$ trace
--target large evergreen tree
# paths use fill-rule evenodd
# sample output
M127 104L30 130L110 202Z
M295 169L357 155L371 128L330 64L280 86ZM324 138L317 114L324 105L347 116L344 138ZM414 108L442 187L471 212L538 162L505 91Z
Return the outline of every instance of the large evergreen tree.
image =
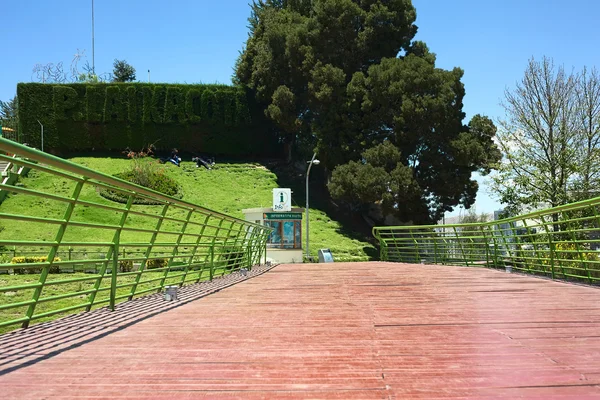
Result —
M236 66L235 82L251 87L265 107L266 113L282 131L282 140L297 147L304 145L316 150L327 168L334 171L330 185L331 195L357 208L373 202L381 202L387 210L407 221L422 222L434 220L459 203L468 208L475 200L478 184L470 178L473 171L489 172L490 166L501 157L492 140L496 128L486 117L476 117L469 126L463 125L462 101L464 94L461 69L447 71L435 67L435 57L422 42L414 41L416 12L410 0L259 0L253 4L250 20L250 36ZM393 163L373 162L373 154L389 149L394 146ZM369 181L356 185L359 177Z

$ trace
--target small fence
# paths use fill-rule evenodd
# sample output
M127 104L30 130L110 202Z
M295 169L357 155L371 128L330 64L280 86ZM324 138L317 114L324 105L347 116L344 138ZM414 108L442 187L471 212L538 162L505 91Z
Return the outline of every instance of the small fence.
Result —
M26 328L33 320L41 320L60 314L109 305L113 310L116 303L161 290L168 285L182 285L210 279L258 264L265 254L269 228L235 218L147 189L5 139L0 137L0 159L29 169L36 179L54 183L28 188L27 179L13 185L0 184L0 191L8 192L12 203L0 205L0 301L0 327L18 324ZM102 188L123 194L127 200L126 204L116 203L98 196ZM139 199L150 200L153 205L133 204Z
M416 226L374 227L373 234L380 242L380 256L382 260L400 262L476 266L499 268L510 266L513 270L550 277L554 279L578 281L596 285L600 280L600 197L580 202L486 223Z

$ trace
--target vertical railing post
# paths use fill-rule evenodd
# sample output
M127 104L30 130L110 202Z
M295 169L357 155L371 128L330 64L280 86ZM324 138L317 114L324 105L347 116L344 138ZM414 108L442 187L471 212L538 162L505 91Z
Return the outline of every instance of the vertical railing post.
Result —
M507 241L506 236L505 229L501 229L500 225L498 225L498 230L502 239L503 244L508 257L513 263L513 256L512 256L510 247ZM506 265L506 259L507 258L503 257L503 263L505 267Z
M412 229L409 229L410 234L413 241L415 245L415 259L416 263L419 263L421 261L420 250L418 242L415 237Z
M111 311L114 311L115 307L116 292L117 280L117 275L119 264L118 265L119 244L121 238L117 237L114 245L112 262L111 277L110 297L109 302Z
M237 231L235 241L234 239L233 249L235 253L235 266L233 269L229 269L229 273L233 272L236 268L240 269L243 261L243 257L242 253L237 251L239 247L240 248L244 248L243 247L244 238L241 238L241 244L237 243L240 242L240 235L245 225L241 224L240 223L240 227ZM233 227L235 223L231 225Z
M387 243L380 235L379 239L380 247L380 255L381 261L389 261L387 248Z
M184 274L180 283L180 286L183 285L186 280L190 267L193 262L194 257L196 256L197 250L200 246L201 239L203 238L204 231L208 222L210 218L210 213L205 218L197 238L195 244L195 246L188 260L188 262L185 268ZM201 266L201 271L203 267L205 266Z
M487 268L489 268L490 262L489 247L488 243L488 239L486 235L485 234L484 225L482 224L479 226L480 228L483 239L483 242L485 247L486 265Z
M515 247L516 251L515 252L516 255L514 264L516 269L517 267L516 265L519 260L523 260L524 263L525 261L525 266L527 267L528 271L530 271L529 266L526 262L526 259L523 259L523 249L522 242L520 236L519 234L518 236L518 228L516 224L516 221L511 221L510 223L512 235L511 235L514 239Z
M209 249L210 255L209 277L209 280L212 281L214 276L214 248L215 244L213 242L210 247Z
M227 230L227 235L223 243L223 248L219 254L221 254L221 265L220 263L221 270L221 274L218 276L224 276L226 271L226 267L229 262L231 253L229 253L227 258L225 258L225 264L223 264L223 251L228 247L233 250L234 254L236 250L237 236L232 246L230 243L230 238L234 227L236 222L232 220L231 224Z
M261 236L260 233L261 229L257 227L247 227L247 229L251 229L250 236L248 243L248 268L251 269L253 265L260 263L260 259L259 257L257 260L257 255L260 257L260 249L259 245Z
M175 256L178 254L179 246L186 230L190 220L193 213L193 209L190 209L183 224L180 232L177 237L175 245L172 250L171 255L167 264L167 268L166 268L162 278L159 285L158 292L160 292L163 290L165 281L170 271L170 269L173 264Z
M260 242L258 245L258 264L262 263L263 257L264 254L264 260L266 265L267 257L267 243L269 238L271 234L271 231L265 229L260 235Z
M587 263L580 248L578 241L575 234L575 229L573 226L571 221L567 217L567 221L566 223L577 252L582 266L583 266L584 270L586 273L589 285L593 283L590 272L587 266Z
M121 218L113 236L112 245L109 249L102 267L99 276L94 285L94 291L89 296L89 304L86 308L86 311L90 311L94 304L98 292L107 269L109 260L112 260L113 269L110 273L114 273L114 266L116 262L118 267L118 254L121 231L125 224L131 207L133 203L134 195L133 193L129 194L127 203L121 214Z
M151 254L154 244L170 205L170 203L166 203L163 207L160 215L158 219L147 248L144 255L144 259L141 264L139 270L137 274L134 282L131 288L130 294L127 300L131 300L135 295L141 278L147 266L148 260Z
M29 306L26 312L26 316L27 320L22 323L22 328L27 328L33 316L39 299L42 292L56 253L61 243L77 202L83 186L87 182L87 178L83 178L82 180L79 180L75 187L71 197L72 201L69 202L63 216L62 222L59 226L55 239L56 245L52 246L49 251L47 257L47 263L43 268L39 280L39 285L34 291L32 299L34 301Z
M529 227L526 221L527 220L523 220L524 227L526 228L529 239L534 251L535 257L534 257L537 262L538 263L532 263L532 265L536 266L536 264L538 269L542 263L541 258L538 250L538 246L537 241L532 238L533 234L531 230L531 227Z
M434 255L434 263L437 264L438 264L438 253L439 251L437 243L438 233L435 228L432 229L433 233L433 237Z
M398 249L398 243L397 243L394 231L394 229L390 229L391 237L394 248ZM402 257L402 254L400 254L399 260L394 260L394 259L391 261L404 261ZM388 253L388 260L389 258L389 248L387 249Z
M214 234L213 239L210 245L209 250L207 257L210 261L209 268L209 276L211 281L213 280L214 272L214 245L215 247L217 237L221 229L222 225L225 220L221 219L219 223L216 231ZM202 279L201 278L202 270L199 275L198 280Z
M550 260L551 276L552 279L555 279L555 249L554 242L552 237L552 233L553 231L548 230L548 224L546 223L543 215L540 215L541 220L548 237L549 251ZM564 279L564 270L562 270L562 263L560 263L562 272Z
M462 254L464 260L467 267L469 266L469 263L467 258L461 241L460 240L456 227L453 227L454 234Z

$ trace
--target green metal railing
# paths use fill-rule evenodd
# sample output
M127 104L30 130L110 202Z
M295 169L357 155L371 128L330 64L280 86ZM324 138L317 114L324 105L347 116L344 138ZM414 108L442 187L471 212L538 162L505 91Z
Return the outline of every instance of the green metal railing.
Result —
M600 198L592 199L514 217L483 223L442 225L379 227L373 228L373 234L380 242L380 258L384 261L473 266L482 266L494 268L504 268L508 266L517 271L551 277L553 279L572 280L596 285L600 280Z
M6 160L31 169L30 175L43 182L47 176L49 184L28 188L27 180L15 185L0 185L0 190L11 193L11 207L0 206L0 246L19 254L33 254L44 250L46 258L2 259L0 266L0 327L17 324L27 327L32 321L78 310L87 310L108 305L113 310L116 303L138 296L163 290L166 285L182 285L210 279L258 264L265 255L270 228L240 220L133 184L0 137L0 160ZM104 189L119 192L127 198L127 204L116 203L100 197L98 191ZM140 198L159 205L137 205ZM16 159L4 153L16 154Z

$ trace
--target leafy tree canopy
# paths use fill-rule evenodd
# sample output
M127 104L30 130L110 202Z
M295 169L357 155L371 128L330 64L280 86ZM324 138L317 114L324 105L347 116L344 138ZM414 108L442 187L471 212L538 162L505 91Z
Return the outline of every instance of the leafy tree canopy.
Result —
M131 82L135 81L136 77L136 72L134 67L128 64L126 60L119 60L115 59L113 65L113 77L112 82Z
M334 170L329 188L332 196L355 208L378 202L405 221L426 222L436 219L459 203L468 208L475 200L478 184L470 178L473 171L488 173L501 156L493 142L496 127L487 117L476 116L468 126L464 126L462 70L458 68L448 71L435 67L435 56L423 42L414 41L416 12L410 0L259 0L254 2L249 22L250 36L236 66L234 82L249 86L264 105L266 115L278 125L283 140L289 143L311 143L328 169Z

